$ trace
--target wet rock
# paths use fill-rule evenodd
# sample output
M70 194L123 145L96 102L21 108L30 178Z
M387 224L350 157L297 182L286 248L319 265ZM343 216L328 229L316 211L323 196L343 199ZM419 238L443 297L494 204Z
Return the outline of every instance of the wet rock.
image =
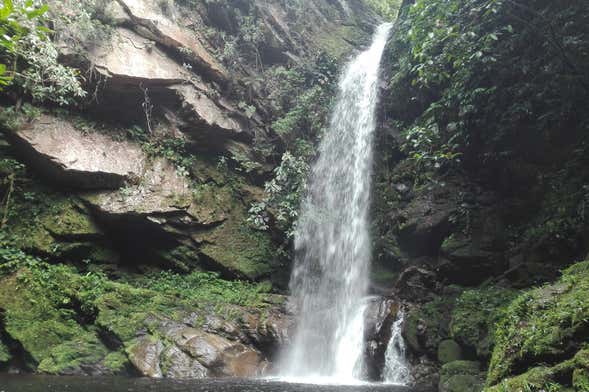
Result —
M211 375L216 376L250 377L262 374L267 365L258 351L239 342L229 340L221 336L205 332L198 329L179 324L168 322L161 326L162 333L180 349L188 354L209 370Z
M427 270L423 268L415 267L410 267L403 271L395 284L394 291L399 298L417 303L426 302L433 299L440 293L442 286L436 273Z
M14 142L20 150L25 160L29 161L32 165L47 176L50 180L64 184L70 187L86 189L114 189L120 187L124 182L141 177L146 165L146 158L139 145L125 141L115 141L110 135L93 132L85 134L76 128L70 120L48 115L41 115L40 117L13 134Z
M180 379L184 378L197 379L208 377L209 372L203 365L175 346L170 346L163 351L161 355L161 360L164 376L168 378L173 378Z
M411 367L411 372L414 382L414 384L417 390L430 391L435 391L437 390L440 378L438 366L425 356L418 358L417 363Z
M248 313L243 316L241 328L252 342L271 358L279 348L290 344L294 333L295 317L291 314L287 314L278 308L273 308L264 315L257 313Z
M391 328L397 317L400 308L400 304L395 300L377 297L371 300L365 311L365 336L366 348L365 357L366 369L368 378L375 381L379 380L384 366L386 350L391 337Z
M483 386L483 380L480 371L480 365L478 362L464 361L453 361L442 366L440 373L439 392L478 392L482 390Z
M160 365L160 356L164 348L162 342L152 337L146 336L141 338L140 338L127 350L130 361L143 376L155 378L161 378L163 375Z

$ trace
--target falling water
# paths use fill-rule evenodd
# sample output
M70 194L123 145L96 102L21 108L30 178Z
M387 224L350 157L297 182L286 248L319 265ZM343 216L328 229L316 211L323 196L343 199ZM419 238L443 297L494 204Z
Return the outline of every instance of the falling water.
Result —
M385 353L385 364L383 372L383 378L384 382L392 384L398 384L405 385L409 383L411 377L409 368L406 361L405 349L405 343L401 333L404 320L404 313L400 311L397 319L393 324L391 330L391 337Z
M310 381L352 383L360 379L363 371L364 299L367 291L370 257L371 251L368 224L373 135L376 123L375 118L380 62L392 24L383 24L377 29L371 46L348 64L339 82L339 91L329 127L320 144L319 157L311 171L307 197L303 202L295 236L296 259L289 286L300 310L300 317L292 348L286 354L283 360L283 376Z

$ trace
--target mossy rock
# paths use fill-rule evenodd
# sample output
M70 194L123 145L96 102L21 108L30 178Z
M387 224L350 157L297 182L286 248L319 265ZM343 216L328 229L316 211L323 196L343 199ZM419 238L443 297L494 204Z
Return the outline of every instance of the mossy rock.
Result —
M440 374L439 392L480 392L483 386L483 378L481 377L480 366L478 362L458 360L460 361L455 361L449 362L442 366Z
M514 391L519 392L538 392L547 391L564 392L575 391L569 386L562 385L554 380L561 379L563 374L570 373L570 365L567 363L552 368L543 366L532 368L523 374L510 378L506 379L494 386L485 389L485 392L510 392ZM581 389L580 391L585 391Z
M581 368L573 370L572 383L576 391L589 391L589 369L585 368L586 369L579 369Z
M107 355L109 351L100 340L95 332L84 332L79 335L73 337L61 344L52 347L48 355L39 364L37 369L39 372L51 374L72 374L85 373L85 371L80 372L80 367L99 367Z
M465 347L475 349L476 353L479 358L489 358L494 342L494 328L496 324L504 315L508 306L518 293L515 290L491 287L467 290L457 298L455 306L452 311L452 318L450 326L450 333L453 339Z
M437 354L438 361L443 364L450 362L457 361L463 359L463 351L459 344L452 340L444 340L439 343Z
M126 346L128 342L132 341L140 332L146 328L146 320L150 315L162 312L171 318L179 309L173 298L145 289L132 287L128 285L111 282L109 285L108 291L99 297L95 302L98 313L95 324L117 337L122 344Z
M276 262L276 249L272 242L269 234L249 227L246 221L247 215L241 207L236 207L230 218L203 238L207 242L201 249L202 254L214 262L220 265L221 269L234 275L239 278L254 280L269 276L278 266Z
M448 293L448 295L438 298L412 309L408 313L404 329L404 335L409 346L416 352L427 352L433 356L436 356L438 347L441 341L449 338L449 327L451 311L455 301L455 293Z
M108 369L114 374L123 374L130 365L128 358L125 352L121 351L114 351L116 352L111 352L105 357L103 362L104 366Z
M56 259L65 259L77 262L85 260L90 260L100 263L116 261L118 256L106 243L105 236L93 220L88 210L74 198L62 195L42 186L31 185L23 190L22 194L14 199L9 211L8 222L4 230L12 239L16 246L27 251Z
M587 341L587 322L589 315L589 262L585 261L574 265L565 270L560 280L555 283L529 291L519 296L512 302L496 329L496 343L491 360L487 381L487 385L495 385L522 369L538 367L542 364L555 362L574 355L574 350ZM582 353L578 353L574 361L582 361L583 357ZM564 362L553 367L561 366Z
M86 329L75 321L75 313L71 306L71 299L68 292L76 286L65 268L53 273L46 271L32 271L26 268L0 281L0 308L4 309L4 325L6 333L13 339L19 342L35 363L29 364L34 367L38 363L40 371L53 374L71 374L81 372L81 366L91 367L97 364L106 354L107 350L93 331ZM42 285L46 279L47 285Z
M340 25L335 29L330 29L315 37L315 41L319 47L331 56L337 59L342 59L355 49L353 44L349 42L356 42L361 43L367 41L367 34L356 26L348 25Z

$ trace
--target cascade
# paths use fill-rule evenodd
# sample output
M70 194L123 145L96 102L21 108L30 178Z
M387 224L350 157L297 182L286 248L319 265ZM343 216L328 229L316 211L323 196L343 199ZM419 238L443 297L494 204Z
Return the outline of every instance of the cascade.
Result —
M294 378L309 382L355 383L361 380L363 371L365 298L367 293L371 252L369 232L369 209L373 147L373 136L376 125L376 111L380 62L392 24L386 23L377 27L371 46L348 63L339 81L339 89L329 128L323 137L319 147L319 155L311 170L307 195L302 204L295 234L295 261L290 282L291 293L300 314L292 346L282 357L281 374L284 378Z
M405 385L409 383L411 378L410 370L406 361L406 348L404 340L402 336L402 327L404 320L404 312L400 311L397 319L393 324L391 328L391 336L385 354L385 364L383 372L383 381L387 383Z

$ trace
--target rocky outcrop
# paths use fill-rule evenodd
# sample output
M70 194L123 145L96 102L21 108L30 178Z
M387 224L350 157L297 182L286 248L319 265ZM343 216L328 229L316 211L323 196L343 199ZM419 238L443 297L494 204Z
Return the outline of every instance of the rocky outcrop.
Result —
M161 378L163 374L159 362L159 358L164 348L162 343L149 337L144 337L135 342L128 350L129 360L143 376L157 378Z
M172 10L168 9L174 21L164 14L161 7L153 0L117 0L115 5L110 5L116 13L115 8L121 7L126 12L130 22L137 33L150 39L168 48L177 50L185 54L187 58L191 60L198 65L201 72L217 81L226 82L228 78L228 73L199 40L194 32L185 27L189 22Z
M60 60L77 69L88 99L69 111L30 107L20 95L14 110L28 113L3 127L11 142L10 159L2 160L0 188L4 205L1 242L9 250L0 254L0 341L10 340L10 356L0 342L0 368L14 357L32 370L49 374L96 375L129 374L168 378L247 377L261 375L270 368L279 348L290 344L294 316L282 307L283 297L266 293L284 288L290 265L279 247L288 248L281 233L257 231L247 222L249 207L264 197L263 186L286 148L271 128L275 120L286 115L296 101L275 109L265 79L296 69L300 92L310 88L321 89L334 74L336 63L367 42L377 16L361 1L347 3L316 0L301 3L299 8L280 1L197 2L189 7L176 2L149 0L120 0L108 2L82 2L64 10L72 26L64 26L59 13L65 6L54 0L56 34ZM387 333L391 309L388 303L376 310L370 335L380 359L384 347L379 340ZM209 284L216 287L204 290L196 300L193 294ZM153 276L161 276L162 282L154 283ZM34 170L26 171L19 160Z
M392 299L375 297L370 301L365 311L365 337L366 347L365 360L368 378L375 381L379 381L384 367L385 357L386 350L391 337L391 327L399 315L400 307L400 303Z
M150 329L156 334L138 338L127 350L131 362L144 376L153 377L183 378L226 377L252 377L264 375L270 367L269 359L274 357L274 351L280 346L288 344L294 318L287 315L277 307L270 308L266 315L235 307L232 311L240 313L241 322L237 323L211 314L192 313L179 322L167 319L153 319L149 321Z
M115 141L111 135L95 132L85 134L70 121L64 118L44 114L12 134L14 141L22 151L26 160L53 181L71 187L83 189L116 189L122 186L125 182L137 181L144 173L147 158L138 145L127 141Z

